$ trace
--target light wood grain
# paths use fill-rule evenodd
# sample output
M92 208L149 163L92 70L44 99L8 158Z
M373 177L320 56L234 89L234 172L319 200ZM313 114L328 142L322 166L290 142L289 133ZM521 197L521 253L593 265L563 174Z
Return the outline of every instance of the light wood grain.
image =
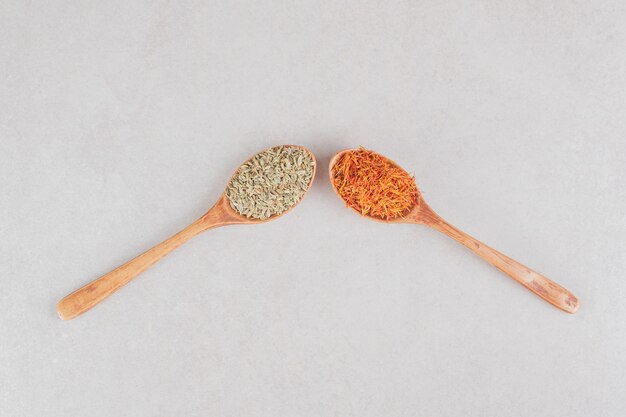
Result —
M250 219L240 215L232 209L226 196L222 195L217 202L209 211L196 221L181 231L135 258L77 290L62 299L57 305L57 312L61 319L68 320L75 318L92 308L129 282L172 251L195 236L210 229L228 225L243 224L256 224L268 222L282 216L292 210L304 197L310 188L315 177L317 163L314 154L304 147L299 147L308 152L313 160L313 173L306 192L302 197L299 202L284 212L264 220Z
M578 299L573 293L540 274L496 250L486 245L450 224L433 211L424 200L421 194L418 195L418 202L405 217L392 220L384 220L369 216L365 217L381 222L390 223L408 223L426 225L454 239L528 289L551 304L568 313L575 313L578 309L580 304ZM336 193L341 198L332 180L333 176L333 167L343 153L353 151L349 149L337 153L331 160L329 164L329 177ZM399 167L396 163L390 160L392 164Z

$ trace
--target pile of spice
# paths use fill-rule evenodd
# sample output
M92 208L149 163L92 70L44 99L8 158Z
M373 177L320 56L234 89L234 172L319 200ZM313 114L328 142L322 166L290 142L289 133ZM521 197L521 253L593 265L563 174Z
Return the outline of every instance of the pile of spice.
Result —
M414 178L401 168L395 165L386 158L372 151L363 148L343 153L332 168L332 181L338 193L348 206L353 208L365 215L387 220L403 217L418 203L418 191Z
M259 219L263 220L282 213L297 204L307 190L312 179L314 168L314 162L310 153L303 148L292 146L278 146L259 153L240 167L226 188L226 195L232 208L240 214L249 218Z

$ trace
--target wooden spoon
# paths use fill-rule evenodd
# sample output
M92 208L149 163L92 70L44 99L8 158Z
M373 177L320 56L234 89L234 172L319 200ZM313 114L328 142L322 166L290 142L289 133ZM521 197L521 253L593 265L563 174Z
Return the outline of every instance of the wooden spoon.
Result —
M298 202L282 213L272 216L265 220L253 219L241 215L232 208L224 192L217 202L209 211L196 221L178 233L135 258L63 298L57 305L57 311L61 319L69 320L74 318L90 309L136 277L163 257L193 237L204 231L217 227L238 224L255 224L264 223L275 219L291 211L304 197L312 185L315 176L317 163L314 154L305 147L290 145L283 145L302 149L309 153L313 161L313 172L306 191ZM237 172L236 170L229 183Z
M542 275L488 246L453 226L438 215L427 205L419 192L417 203L406 216L390 220L385 220L376 217L364 215L374 220L387 223L409 223L426 225L454 239L531 291L553 305L569 313L575 313L579 307L579 301L574 294ZM341 199L341 196L335 186L333 171L334 166L344 153L355 151L355 149L347 149L336 154L331 160L329 166L329 177L334 190ZM386 158L393 165L400 168L396 163ZM361 214L358 210L354 210Z

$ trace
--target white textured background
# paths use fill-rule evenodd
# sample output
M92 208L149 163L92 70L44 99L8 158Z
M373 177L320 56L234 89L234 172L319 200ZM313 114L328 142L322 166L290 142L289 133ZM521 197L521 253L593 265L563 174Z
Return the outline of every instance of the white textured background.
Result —
M596 417L625 415L626 402L626 4L622 1L436 1L184 2L72 1L34 2L0 0L0 416L38 416L287 416L471 416ZM263 226L219 228L194 239L89 313L69 323L54 314L57 300L181 229L210 207L239 163L257 150L279 143L303 144L316 153L321 168L312 190L295 212ZM341 205L328 184L326 165L333 152L361 144L386 154L414 173L432 207L454 224L574 291L583 303L574 317L551 307L448 238L421 227L380 224L362 219Z

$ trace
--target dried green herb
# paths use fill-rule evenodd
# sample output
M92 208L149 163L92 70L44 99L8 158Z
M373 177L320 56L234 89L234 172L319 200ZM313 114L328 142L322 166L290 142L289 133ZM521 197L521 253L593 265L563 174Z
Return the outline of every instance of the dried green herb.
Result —
M259 153L241 166L232 179L226 189L226 195L232 208L242 215L251 218L263 220L282 213L298 203L308 188L313 174L314 162L310 153L301 148L293 146L278 146Z

